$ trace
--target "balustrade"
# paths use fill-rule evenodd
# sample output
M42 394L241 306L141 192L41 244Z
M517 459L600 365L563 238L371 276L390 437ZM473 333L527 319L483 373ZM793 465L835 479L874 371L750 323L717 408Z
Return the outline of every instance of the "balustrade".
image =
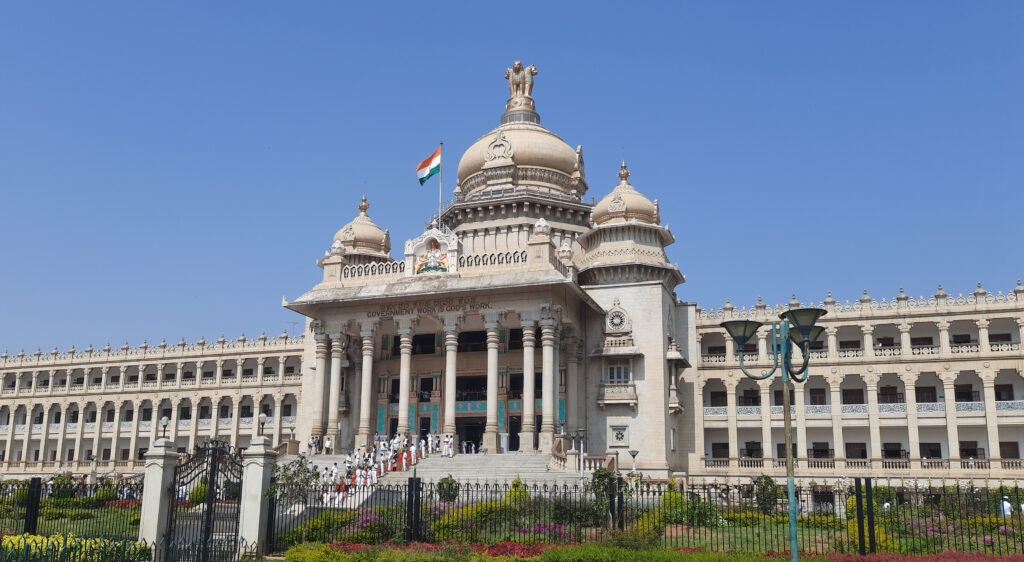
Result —
M945 413L945 406L944 402L919 402L916 404L917 412L920 413Z
M905 414L907 412L906 403L899 402L895 403L882 403L878 404L879 413L901 414Z
M709 406L705 406L703 411L705 417L721 416L728 416L728 408L724 406L718 407Z
M841 413L845 415L846 414L868 414L868 404L841 404Z
M759 417L761 414L761 406L736 406L736 415L738 416L751 417L749 416Z
M984 402L980 401L959 402L955 402L955 408L957 412L985 412L985 406Z

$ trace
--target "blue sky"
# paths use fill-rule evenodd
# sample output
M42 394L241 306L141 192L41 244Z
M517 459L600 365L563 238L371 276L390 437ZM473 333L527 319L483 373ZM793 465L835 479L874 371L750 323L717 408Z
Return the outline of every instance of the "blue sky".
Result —
M1024 4L1017 2L752 2L594 3L436 4L240 1L155 3L7 2L0 13L0 350L150 342L280 333L302 319L279 306L282 294L293 299L320 279L315 263L367 192L375 222L391 229L395 247L419 233L436 201L436 182L419 188L413 168L444 139L446 192L451 193L460 152L497 123L508 91L501 75L514 59L539 67L534 94L542 122L572 145L584 145L590 194L599 199L615 185L619 159L627 159L635 188L658 201L677 241L668 252L689 280L676 290L681 298L717 308L730 296L735 304L824 298L827 289L841 300L856 298L866 288L875 297L933 293L938 282L951 292L970 292L979 280L990 290L1008 291L1023 274L1020 218L1024 202Z

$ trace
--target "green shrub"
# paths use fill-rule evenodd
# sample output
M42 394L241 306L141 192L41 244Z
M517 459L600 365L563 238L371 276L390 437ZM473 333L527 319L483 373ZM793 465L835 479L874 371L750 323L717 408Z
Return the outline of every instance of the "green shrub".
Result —
M241 482L228 480L224 484L224 491L222 499L229 500L240 500L241 494Z
M524 484L520 478L516 477L511 484L511 487L505 492L505 500L511 503L516 504L520 503L529 499L529 494Z
M285 552L285 562L332 562L341 559L335 552L329 550L325 544L311 543L294 545Z
M207 499L207 480L205 476L203 476L200 481L192 490L189 494L188 499L193 505L197 505L205 503Z
M762 514L769 515L773 514L780 496L781 489L770 476L764 474L755 479L754 484L754 490L755 500L759 510Z
M51 491L50 496L55 499L72 498L75 494L75 486L74 481L69 475L61 475L54 478L51 484Z
M577 504L572 502L556 501L551 504L551 515L553 523L563 525L575 525L581 527L600 527L606 522L608 515L606 507L595 502L585 502Z
M345 527L351 526L356 517L356 511L346 511L342 512L324 512L317 517L276 536L274 541L283 545L298 545L308 540L319 541L335 541Z
M780 514L766 515L759 511L754 511L738 509L724 511L721 515L723 519L733 525L740 526L754 526L766 524L780 524L788 522L788 517Z
M83 520L92 519L96 517L94 513L90 511L73 511L69 513L68 518L72 520Z
M436 487L439 499L443 502L453 502L457 501L459 493L459 482L453 478L451 474L449 474L439 481Z
M27 505L29 496L29 490L23 487L17 490L12 494L11 499L12 504L19 507L23 507Z
M667 490L662 496L660 500L660 506L664 514L666 524L686 524L686 512L687 502L685 496L682 492L677 491L674 480L670 480Z
M69 515L66 511L59 509L51 507L41 508L39 514L41 518L48 520L57 520L66 518Z
M102 486L97 490L92 499L98 506L108 501L112 501L117 499L117 491L111 486Z
M137 512L132 514L129 520L129 525L136 526L140 525L141 519L141 512Z

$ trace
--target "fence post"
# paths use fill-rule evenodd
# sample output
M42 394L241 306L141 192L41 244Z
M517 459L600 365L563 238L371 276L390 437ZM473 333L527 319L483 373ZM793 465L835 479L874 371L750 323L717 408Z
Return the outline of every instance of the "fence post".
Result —
M177 490L173 489L174 470L178 456L175 444L167 439L160 439L145 453L145 467L139 531L139 539L151 545L160 540L166 534L170 507L177 497Z
M617 497L617 511L616 515L617 519L617 525L619 530L624 530L624 488L625 486L623 478L619 476L616 481Z
M871 478L867 477L865 480L865 494L867 509L867 523L868 545L869 552L873 555L876 551L874 521L874 507Z
M854 478L855 484L856 504L856 508L858 535L858 549L860 555L866 555L864 525L863 498L862 496L861 478Z
M265 492L269 489L269 485L272 474L273 461L277 456L277 452L271 448L271 441L267 436L254 437L250 445L242 454L243 466L241 498L239 504L239 534L240 544L245 544L258 555L262 555L266 545L266 526L268 522L269 499Z
M406 510L407 528L407 542L419 541L420 536L420 519L421 515L420 510L421 502L420 491L421 479L416 477L410 477L408 480Z
M31 534L37 534L37 525L41 494L41 477L34 477L30 479L25 514L24 533Z

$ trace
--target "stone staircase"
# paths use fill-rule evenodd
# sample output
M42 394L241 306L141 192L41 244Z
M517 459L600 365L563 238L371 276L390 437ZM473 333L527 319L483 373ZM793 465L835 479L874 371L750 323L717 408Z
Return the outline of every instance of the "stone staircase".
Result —
M415 474L425 482L436 482L449 474L458 481L472 483L511 483L517 476L527 485L557 484L568 485L579 483L579 475L548 467L551 454L521 453L491 455L483 454L458 454L453 458L445 458L437 454L421 460L415 465ZM319 471L336 463L343 471L345 455L315 455L308 458ZM404 484L413 474L412 469L404 472L392 472L387 474L380 480L380 484ZM285 463L297 457L289 456L281 458Z

